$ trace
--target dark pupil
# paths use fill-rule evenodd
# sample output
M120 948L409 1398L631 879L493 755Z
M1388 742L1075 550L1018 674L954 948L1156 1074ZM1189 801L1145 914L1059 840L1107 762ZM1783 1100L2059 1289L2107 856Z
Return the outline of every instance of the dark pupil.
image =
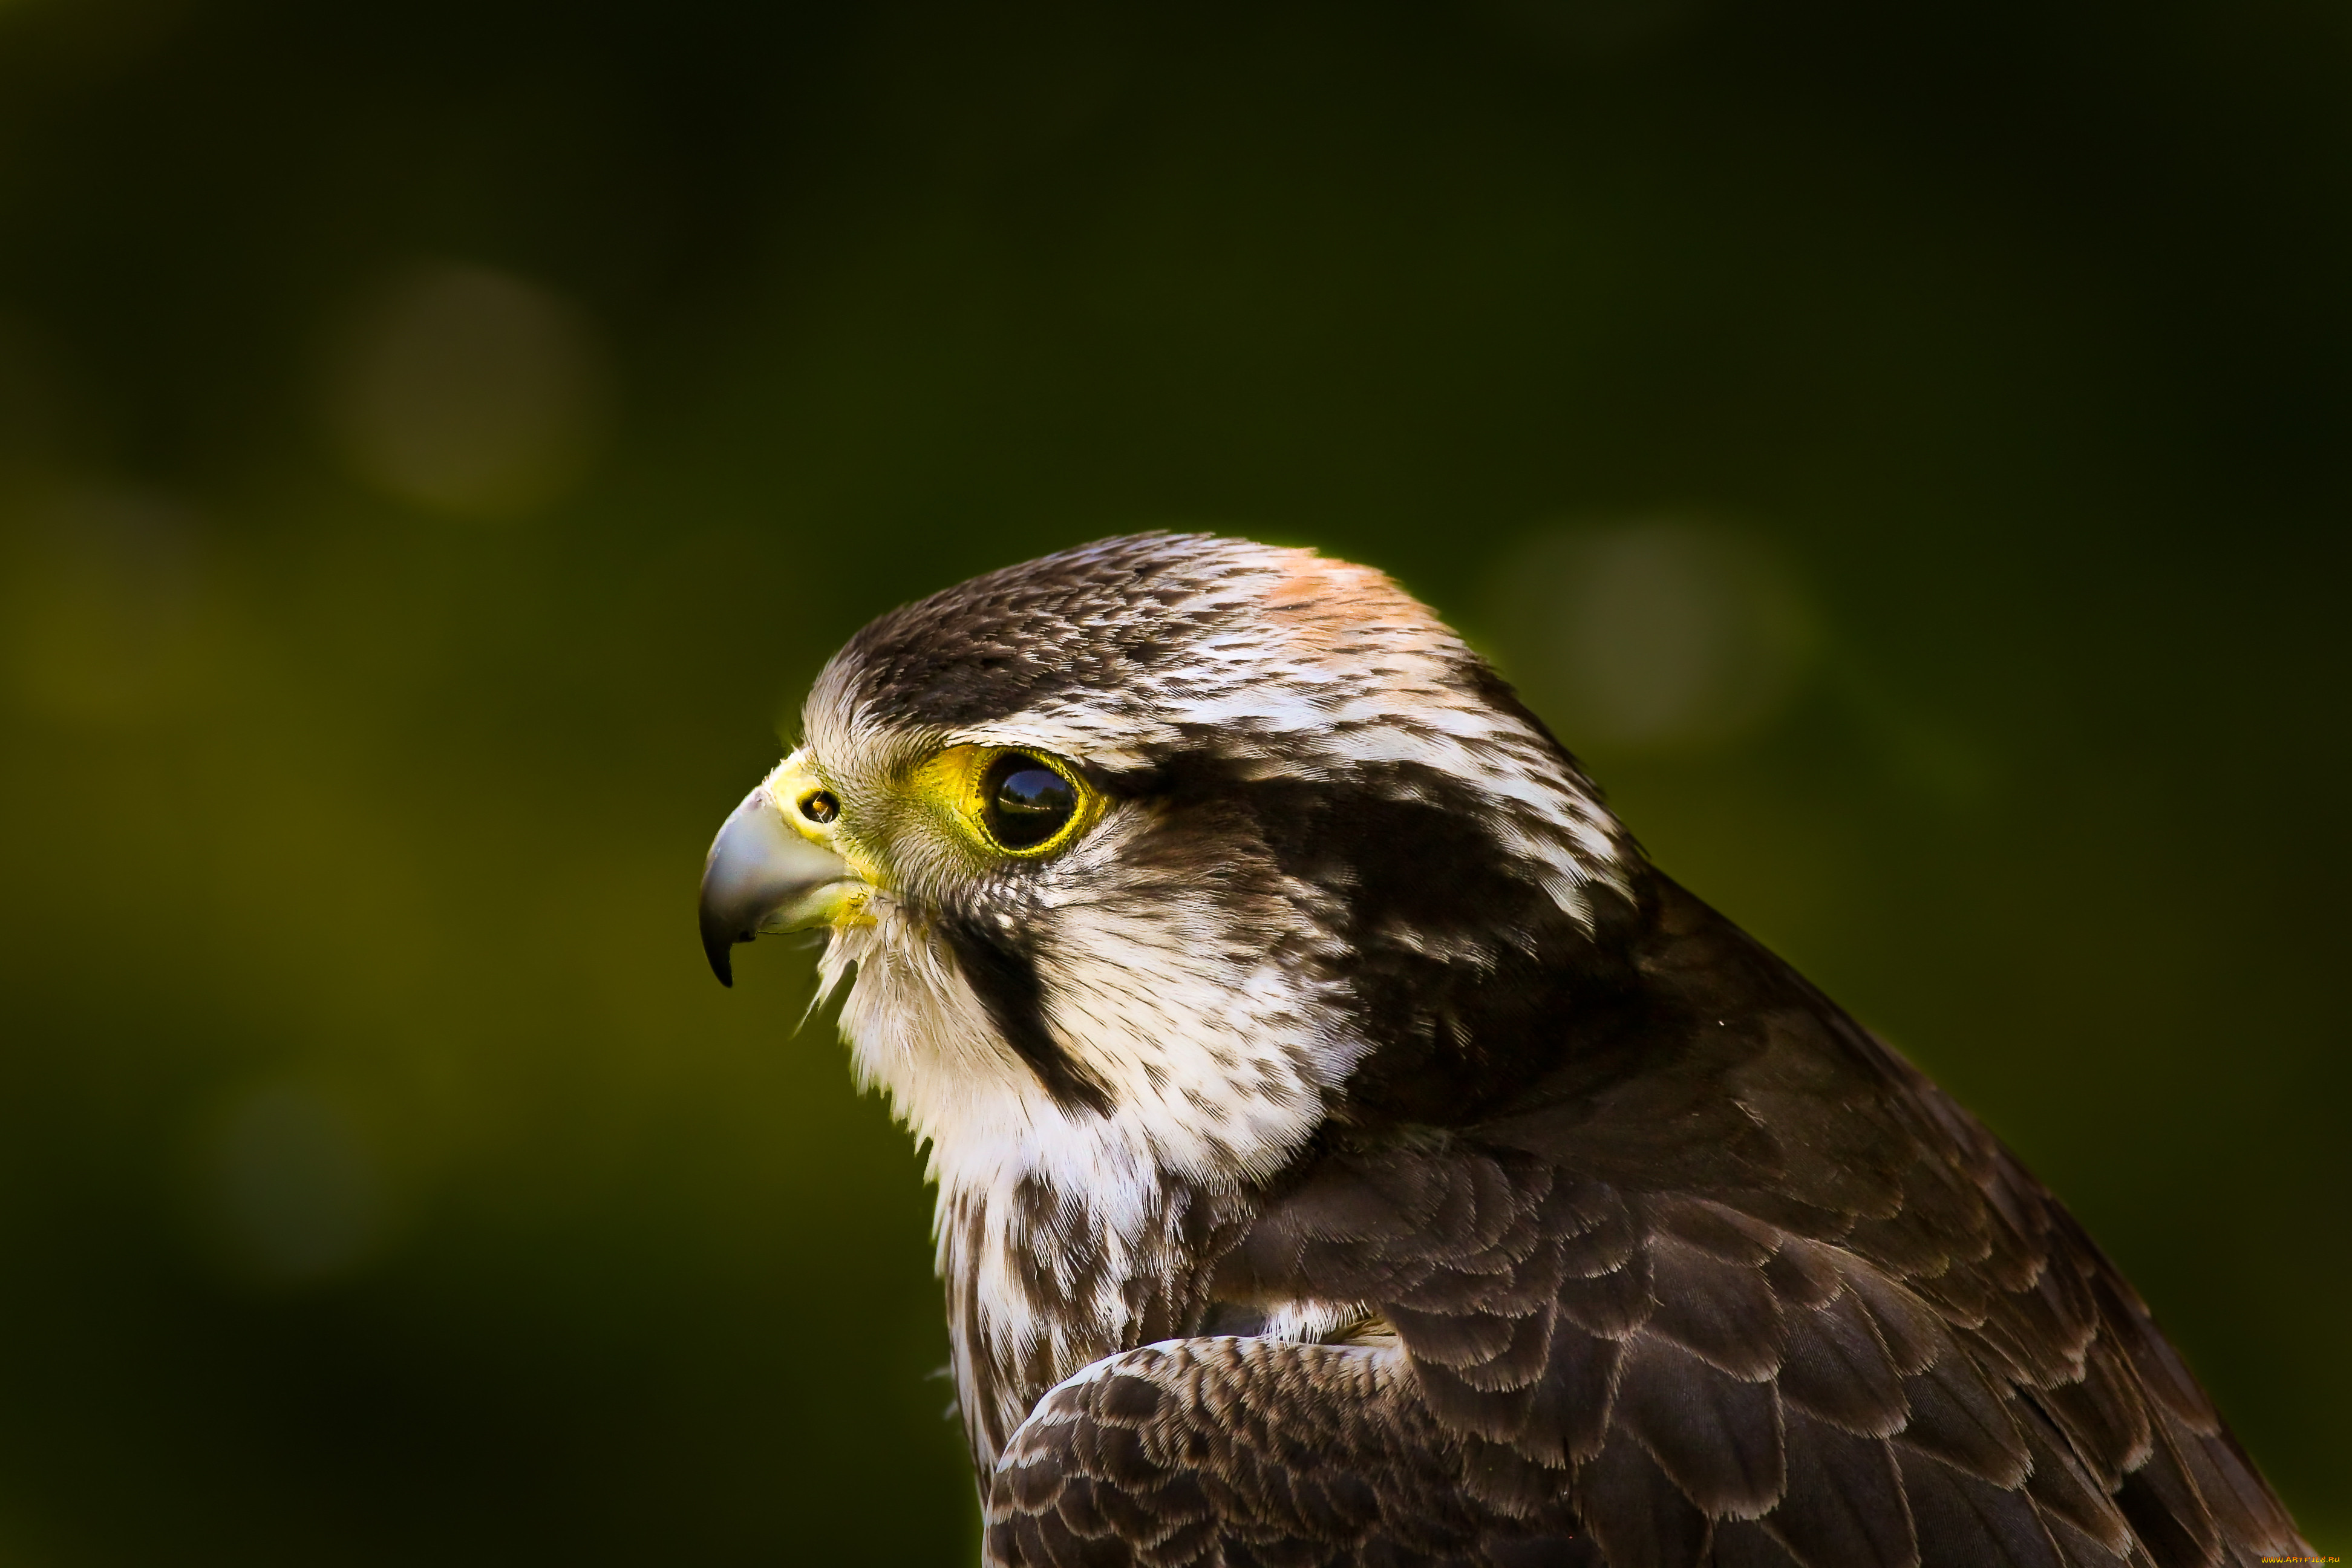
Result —
M1076 805L1075 792L1063 775L1028 757L1015 755L996 763L996 782L987 795L991 827L999 841L1008 848L1027 848L1049 840L1069 819Z

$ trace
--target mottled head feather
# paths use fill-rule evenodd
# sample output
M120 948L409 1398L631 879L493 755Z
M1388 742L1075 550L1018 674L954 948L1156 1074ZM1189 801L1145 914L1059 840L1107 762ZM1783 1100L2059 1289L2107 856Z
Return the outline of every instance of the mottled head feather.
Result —
M1429 610L1379 572L1314 553L1216 536L1151 533L1111 539L981 576L880 617L852 639L820 675L804 712L809 738L821 753L889 736L907 748L1019 737L1116 774L1158 768L1189 755L1319 779L1402 765L1433 769L1482 797L1500 849L1535 868L1562 909L1588 917L1583 884L1622 885L1623 836L1574 763L1490 668Z

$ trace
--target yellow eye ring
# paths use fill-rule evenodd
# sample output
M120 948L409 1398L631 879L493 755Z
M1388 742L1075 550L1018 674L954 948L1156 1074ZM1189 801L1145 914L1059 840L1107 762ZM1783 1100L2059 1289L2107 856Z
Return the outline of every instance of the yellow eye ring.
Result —
M961 827L992 855L1022 859L1044 858L1057 853L1079 837L1099 814L1102 798L1071 763L1028 748L963 744L937 754L921 771L929 779L916 787L948 807Z
M1040 753L1010 748L998 750L975 770L971 816L992 848L1003 854L1027 858L1050 855L1074 839L1087 821L1092 793L1066 763Z

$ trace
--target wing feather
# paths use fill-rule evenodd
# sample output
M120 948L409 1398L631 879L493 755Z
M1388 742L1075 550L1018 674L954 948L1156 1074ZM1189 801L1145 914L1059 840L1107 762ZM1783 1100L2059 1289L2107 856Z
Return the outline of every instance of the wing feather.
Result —
M1005 1448L987 1498L986 1544L991 1563L1031 1568L1068 1563L1179 1565L1450 1563L1464 1568L1599 1568L1558 1487L1529 1487L1516 1477L1528 1463L1507 1447L1480 1453L1459 1440L1419 1399L1410 1370L1397 1351L1213 1337L1147 1347L1100 1362L1048 1394Z

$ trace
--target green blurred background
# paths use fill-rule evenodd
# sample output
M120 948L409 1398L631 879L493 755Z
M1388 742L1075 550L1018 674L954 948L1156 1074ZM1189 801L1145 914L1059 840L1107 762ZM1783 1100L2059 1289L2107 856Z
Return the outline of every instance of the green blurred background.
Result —
M1905 6L1836 0L1472 0L1457 5L857 6L466 0L0 0L0 1564L961 1563L973 1549L916 1162L805 1005L807 954L764 943L722 993L698 952L690 905L709 835L768 763L820 658L873 613L978 570L1138 526L1211 526L1316 545L1388 567L1489 647L1593 765L1654 855L1911 1052L2025 1153L2138 1281L2323 1547L2352 1540L2352 1186L2345 1177L2347 520L2352 520L2352 16L2333 0Z

